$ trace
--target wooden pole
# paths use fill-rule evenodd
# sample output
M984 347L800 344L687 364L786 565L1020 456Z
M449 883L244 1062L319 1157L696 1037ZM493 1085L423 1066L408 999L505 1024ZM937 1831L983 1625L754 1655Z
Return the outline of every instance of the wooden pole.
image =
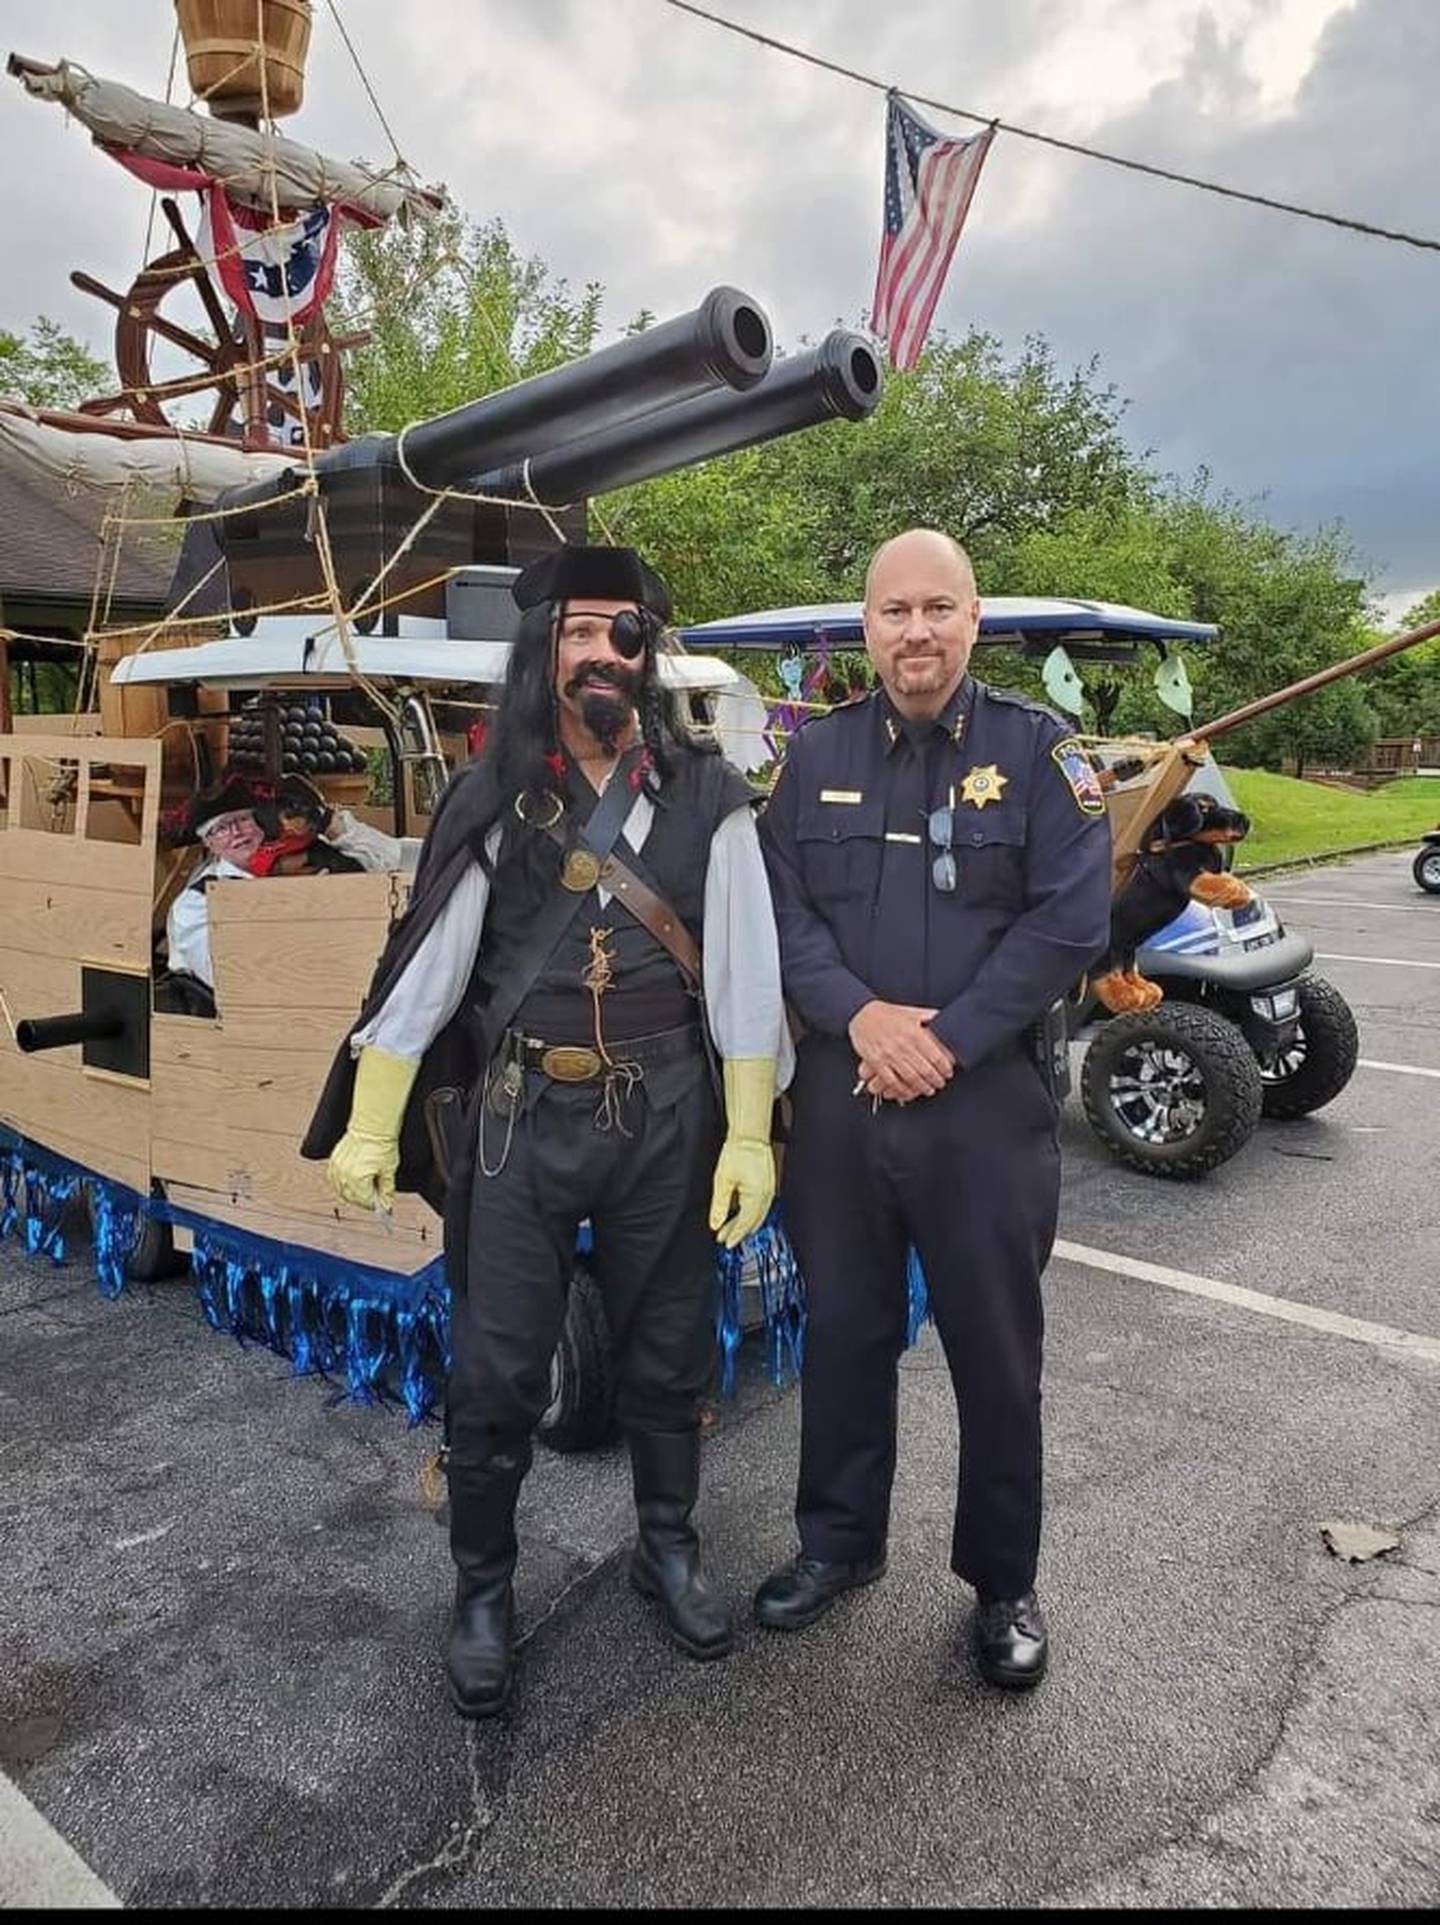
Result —
M1440 634L1440 619L1406 632L1250 703L1192 731L1192 739L1209 741L1289 701L1316 690Z
M11 733L13 722L10 689L9 643L4 635L0 633L0 736Z

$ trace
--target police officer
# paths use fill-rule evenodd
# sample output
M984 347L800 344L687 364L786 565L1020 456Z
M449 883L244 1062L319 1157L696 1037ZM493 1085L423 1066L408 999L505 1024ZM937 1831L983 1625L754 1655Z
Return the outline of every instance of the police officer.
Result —
M781 1203L808 1290L797 1516L801 1554L763 1583L754 1603L760 1624L781 1631L811 1624L845 1592L882 1576L896 1451L897 1367L907 1331L907 1248L918 1250L959 1408L963 1444L950 1567L977 1591L973 1633L981 1674L1000 1687L1031 1687L1045 1674L1048 1636L1034 1588L1041 1520L1041 1273L1053 1244L1059 1198L1058 1105L1035 1026L1106 944L1111 846L1102 790L1079 745L1049 709L978 683L967 672L980 614L971 562L948 535L914 529L881 546L869 567L864 614L867 648L882 687L804 727L793 741L760 831L776 909L786 1001L803 1026Z

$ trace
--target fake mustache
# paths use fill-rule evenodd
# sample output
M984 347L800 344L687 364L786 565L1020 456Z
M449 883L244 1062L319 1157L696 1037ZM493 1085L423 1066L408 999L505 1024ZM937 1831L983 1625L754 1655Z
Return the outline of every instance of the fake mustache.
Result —
M641 689L641 674L616 662L603 661L584 665L566 685L564 691L566 697L578 697L588 692L600 694L613 690L633 703L638 699Z

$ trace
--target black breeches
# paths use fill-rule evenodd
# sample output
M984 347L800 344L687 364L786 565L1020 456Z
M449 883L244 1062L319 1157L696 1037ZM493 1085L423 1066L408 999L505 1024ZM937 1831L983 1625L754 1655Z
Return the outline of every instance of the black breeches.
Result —
M622 1121L629 1134L595 1127L599 1085L557 1085L532 1073L501 1174L489 1178L475 1165L467 1206L447 1208L447 1240L464 1234L463 1263L447 1248L453 1287L448 1415L452 1465L461 1469L482 1466L497 1454L528 1453L531 1433L549 1401L551 1360L563 1326L579 1228L588 1217L593 1233L591 1263L610 1323L617 1382L617 1415L627 1430L693 1430L713 1365L717 1284L715 1243L706 1221L721 1130L718 1104L699 1064L693 1082L676 1097L653 1102L644 1085L625 1104ZM484 1151L493 1169L505 1137L505 1121L492 1113L485 1119Z

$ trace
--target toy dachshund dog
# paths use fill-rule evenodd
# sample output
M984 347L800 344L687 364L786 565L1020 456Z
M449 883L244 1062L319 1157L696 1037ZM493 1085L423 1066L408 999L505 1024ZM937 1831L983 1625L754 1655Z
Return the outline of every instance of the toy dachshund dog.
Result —
M1146 939L1165 927L1193 900L1208 907L1237 908L1254 899L1246 883L1223 869L1222 846L1239 842L1249 831L1248 817L1204 793L1189 793L1175 800L1151 826L1132 874L1113 902L1109 947L1091 984L1100 1002L1114 1013L1152 1008L1163 999L1163 990L1138 972L1134 954Z

